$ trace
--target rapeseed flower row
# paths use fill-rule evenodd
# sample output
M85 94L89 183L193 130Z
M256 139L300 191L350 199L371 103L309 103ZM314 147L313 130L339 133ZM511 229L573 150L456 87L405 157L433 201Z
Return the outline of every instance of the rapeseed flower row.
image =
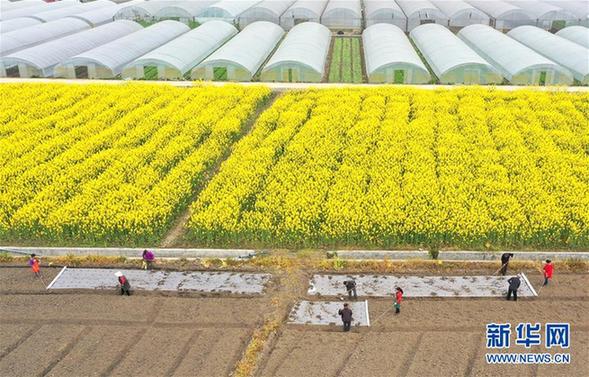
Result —
M252 133L239 142L231 156L193 204L188 230L192 238L208 245L324 246L393 247L410 245L472 247L544 247L589 248L589 94L530 91L525 90L510 92L479 88L431 91L399 88L373 89L340 89L286 93L259 118Z
M177 88L165 86L135 85L110 86L88 85L0 85L0 100L4 101L0 115L0 238L10 239L87 242L92 244L116 241L158 241L180 209L187 205L206 172L228 149L240 135L247 120L270 92L264 88L245 88L234 86L219 88Z

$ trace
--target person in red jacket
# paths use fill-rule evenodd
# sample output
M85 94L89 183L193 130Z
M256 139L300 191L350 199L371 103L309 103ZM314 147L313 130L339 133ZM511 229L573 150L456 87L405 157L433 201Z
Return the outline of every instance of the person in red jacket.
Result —
M544 274L544 278L545 278L543 286L546 286L549 282L550 279L552 279L554 268L553 264L552 264L550 259L548 259L547 258L546 263L543 268Z
M41 278L40 266L40 262L38 256L37 258L36 254L31 254L28 263L32 270L35 276L36 277Z
M399 287L396 287L395 290L396 290L395 295L395 303L394 301L395 312L396 314L400 313L400 307L404 291Z
M127 294L125 295L130 296L130 284L127 278L119 271L115 272L115 274L118 279L118 280L121 291L121 295Z

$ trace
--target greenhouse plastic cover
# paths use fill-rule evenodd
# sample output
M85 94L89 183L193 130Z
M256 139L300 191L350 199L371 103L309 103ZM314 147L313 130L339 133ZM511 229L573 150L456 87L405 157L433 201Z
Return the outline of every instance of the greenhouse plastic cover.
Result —
M237 33L237 29L232 25L223 21L212 20L190 31L154 50L140 57L128 65L147 65L154 62L166 64L175 68L183 74L191 69Z
M111 1L107 0L97 0L90 2L86 3L82 3L69 7L46 11L33 14L30 17L38 19L44 22L48 22L54 20L60 19L69 16L94 10L113 5L116 4Z
M172 16L179 17L181 13L183 17L195 17L199 16L206 8L218 1L212 0L205 0L207 1L200 0L196 1L192 0L188 1L184 1L165 1L161 3L165 3L164 4L155 15L157 19L158 18L163 18Z
M77 14L70 16L85 21L94 27L113 21L116 13L121 9L129 6L135 4L143 3L145 0L133 0L128 2L119 4L114 4L96 9Z
M582 82L586 82L589 78L589 49L542 29L532 26L525 25L516 28L507 33L508 35L550 59L571 70L575 78Z
M459 17L464 13L477 13L484 17L488 19L488 16L484 12L461 0L431 0L432 4L435 6L450 19L454 18Z
M24 28L42 23L40 20L35 19L27 17L18 17L20 18L9 19L11 20L0 21L0 33L4 33Z
M364 3L365 11L365 15L366 19L371 19L376 12L384 11L389 12L393 14L397 17L406 19L406 17L402 10L397 3L393 0L365 0Z
M525 11L532 19L555 20L571 20L576 18L574 14L564 9L551 4L540 1L519 0L515 1L509 1L509 2ZM589 1L586 6L589 7Z
M249 13L251 12L255 14L256 10L264 10L272 14L278 18L292 5L294 4L294 0L265 0L255 5L243 12L242 16L247 18Z
M328 28L318 23L312 22L305 22L295 26L290 30L277 50L265 66L264 70L272 69L274 66L290 62L305 65L317 72L323 75L325 63L329 49L331 38L331 33Z
M152 1L141 1L136 3L134 2L124 3L120 4L123 5L117 13L118 14L119 12L123 14L134 9L140 10L151 17L155 17L157 13L167 6L172 2L168 1L154 0Z
M570 26L563 29L556 33L556 35L576 43L589 49L589 28L581 26Z
M160 22L104 45L78 55L63 63L66 64L83 65L92 62L108 68L115 74L119 73L125 65L150 51L187 32L191 29L184 24L176 21L167 20Z
M21 17L26 17L36 13L57 9L79 5L79 1L69 0L61 0L63 1L48 3L44 3L29 7L15 9L8 11L4 11L0 12L0 20L6 20Z
M235 63L241 66L253 75L272 51L284 34L284 30L279 26L273 23L264 21L259 21L250 24L240 33L202 62L200 66L208 64L215 61L223 61Z
M142 29L142 26L134 22L125 20L121 20L81 32L23 50L14 53L2 59L5 66L22 62L36 67L42 70L56 65L73 56L100 46L134 32Z
M584 19L585 20L589 19L589 6L587 0L547 0L543 1L559 7L563 9L567 10L576 16L580 19Z
M12 31L7 33L3 33L0 39L0 56L4 56L10 53L42 43L84 30L91 28L86 22L80 20L67 18L69 19L61 19Z
M408 18L412 18L415 13L426 11L432 11L436 13L444 14L433 4L427 0L397 0L397 2L404 12Z
M411 65L422 70L429 76L429 73L425 65L419 57L405 33L398 27L392 24L380 23L371 26L365 29L362 35L364 48L367 74L370 75L377 70L387 65L398 63L403 63Z
M5 12L17 9L25 8L35 6L40 4L44 4L44 0L27 0L13 1L3 0L1 1L0 2L0 10L1 12Z
M232 18L236 17L251 7L259 3L259 0L222 0L208 7L202 14L203 17L220 17L218 13L223 13L227 15Z
M310 13L316 16L316 18L320 18L329 0L314 0L316 1L308 0L299 0L294 3L286 12L293 12L297 15L299 10L303 10L306 13Z
M503 1L497 0L490 1L486 0L467 0L468 3L481 10L496 19L501 19L512 13L518 13L522 15L529 19L534 17L521 8Z
M445 27L437 24L424 24L413 29L410 34L412 38L422 53L427 59L432 69L439 78L449 71L464 65L473 64L479 64L488 67L492 72L497 70L487 62L460 39Z
M343 11L341 10L347 11L353 13L356 18L361 18L362 14L360 0L330 0L327 4L324 10L322 17L330 18L330 14L328 13ZM333 16L337 17L337 13Z
M529 48L499 31L494 29L490 26L477 24L468 26L462 29L458 34L459 37L467 42L472 48L483 56L487 57L496 64L495 67L504 74L505 77L511 80L511 77L524 70L536 67L548 67L565 74L572 78L571 73L558 65Z

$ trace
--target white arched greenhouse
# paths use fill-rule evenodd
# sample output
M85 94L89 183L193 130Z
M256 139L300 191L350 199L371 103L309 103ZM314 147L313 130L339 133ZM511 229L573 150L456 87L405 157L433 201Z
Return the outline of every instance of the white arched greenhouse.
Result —
M589 7L586 0L545 0L543 1L561 8L568 11L576 16L576 24L582 25L588 27L589 27Z
M563 29L556 33L556 35L576 43L580 45L589 49L589 28L582 26L577 25L573 26L567 27Z
M68 18L69 19L61 19L24 28L1 34L0 56L5 56L13 52L27 48L55 39L59 38L91 28L86 22L80 20Z
M425 65L419 57L405 33L398 26L382 23L373 25L364 30L362 35L367 75L370 83L424 84L431 81L431 77Z
M449 27L458 29L473 24L482 24L489 25L490 19L488 15L482 11L461 0L432 0L430 1L448 17L448 25Z
M448 29L444 26L433 24L428 24L419 26L411 31L410 35L416 45L441 83L446 84L484 84L501 83L503 79L497 70L474 51L463 41Z
M407 25L406 30L410 31L419 25L433 23L444 25L447 25L448 21L448 17L429 1L425 0L397 0L397 2L404 12L407 18Z
M395 25L404 30L406 30L407 22L407 18L397 3L393 0L365 0L364 3L365 8L364 9L365 24L367 27L379 23L387 23Z
M569 71L501 32L485 25L472 25L462 29L457 35L481 56L494 66L507 80L516 85L570 85L573 81L573 76Z
M467 0L468 3L481 10L490 16L490 26L491 26L499 30L510 30L521 25L530 25L536 23L527 12L520 8L504 1L496 0L491 1L485 0Z
M60 64L55 70L63 77L72 78L100 78L104 79L113 78L120 74L124 66L148 52L153 50L176 38L190 30L185 24L175 21L167 20L158 23L101 46L77 55Z
M330 45L331 37L331 33L328 28L320 24L313 22L305 22L294 27L290 30L279 47L262 70L261 77L261 81L282 82L320 82L324 76L326 60Z
M362 12L360 0L330 0L326 6L321 17L321 24L331 29L343 29L360 30L362 26Z
M280 24L280 16L295 2L292 0L265 0L248 9L241 14L238 21L241 30L251 23L259 21L268 21L276 24Z
M589 49L537 27L531 26L521 26L509 32L508 35L539 53L549 59L557 63L571 71L575 79L584 84L589 84Z
M221 81L247 81L251 80L274 49L284 34L283 29L277 25L266 21L260 21L251 24L207 58L192 70L192 79L199 79Z
M576 20L576 16L570 12L554 5L540 1L518 0L517 1L509 0L510 3L519 7L529 14L531 18L535 20L535 25L544 29L549 30L557 29L558 30L563 28L567 25L573 24ZM589 1L587 5L589 8Z
M320 23L321 16L329 0L298 0L289 8L288 8L280 18L280 24L285 30L289 30L300 23L310 21Z
M163 8L168 5L169 1L153 0L151 1L144 1L128 3L127 4L123 3L124 6L115 14L114 18L115 20L122 19L132 20L141 22L142 21L152 22L157 21L157 13Z
M43 23L36 19L31 18L27 17L20 17L4 21L0 21L0 34L36 25Z
M78 1L70 0L61 0L63 1L48 3L44 3L36 5L29 7L12 9L12 10L0 12L0 19L2 21L16 18L21 17L27 17L40 12L68 7L76 5L80 5Z
M45 3L44 2L43 0L30 0L10 1L6 1L2 0L4 1L0 1L0 12L4 12L12 10L24 8L31 7L41 4Z
M170 19L177 20L186 23L195 19L208 7L216 2L215 0L196 1L166 1L164 6L155 14L155 18L159 20Z
M60 19L77 14L83 13L89 11L96 10L101 8L111 6L116 4L108 0L96 0L91 2L85 3L81 3L69 7L65 7L58 9L50 10L33 14L27 17L35 18L43 22L48 22Z
M143 2L143 0L134 0L121 4L115 4L97 9L92 10L82 13L76 14L69 17L76 18L82 20L86 22L93 27L96 27L113 21L115 15L118 11L124 7L132 4L137 3Z
M120 20L88 30L13 53L1 59L3 66L9 70L18 71L19 77L49 77L54 75L53 69L58 64L73 56L95 48L142 29L140 25L132 21Z
M259 0L221 0L223 1L216 2L203 10L198 19L208 19L212 18L219 19L229 22L236 23L240 15L248 9L260 2Z
M150 78L150 71L160 79L172 80L177 79L183 79L185 74L216 50L237 33L237 29L229 23L218 20L211 20L135 60L123 69L122 77L138 79Z

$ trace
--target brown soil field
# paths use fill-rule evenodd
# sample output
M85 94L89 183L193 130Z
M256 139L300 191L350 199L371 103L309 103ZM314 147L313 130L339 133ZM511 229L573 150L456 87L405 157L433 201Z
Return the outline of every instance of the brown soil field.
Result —
M588 376L589 370L589 274L556 274L552 284L540 290L540 296L511 302L501 299L478 299L404 298L400 315L392 314L390 299L368 299L371 327L353 328L351 333L342 333L340 326L284 326L273 339L262 356L256 375L293 377L332 376L367 377L390 376ZM255 328L260 326L273 298L281 286L273 287L266 296L257 298L179 296L144 293L123 297L114 292L50 292L25 268L0 268L0 376L231 376ZM545 350L543 345L527 349L513 345L509 352L571 352L571 365L488 365L485 360L486 346L485 325L492 322L511 323L514 328L518 322L571 322L571 348ZM58 269L46 268L43 273L46 285L58 273ZM529 279L537 289L542 277L538 274L529 274Z

